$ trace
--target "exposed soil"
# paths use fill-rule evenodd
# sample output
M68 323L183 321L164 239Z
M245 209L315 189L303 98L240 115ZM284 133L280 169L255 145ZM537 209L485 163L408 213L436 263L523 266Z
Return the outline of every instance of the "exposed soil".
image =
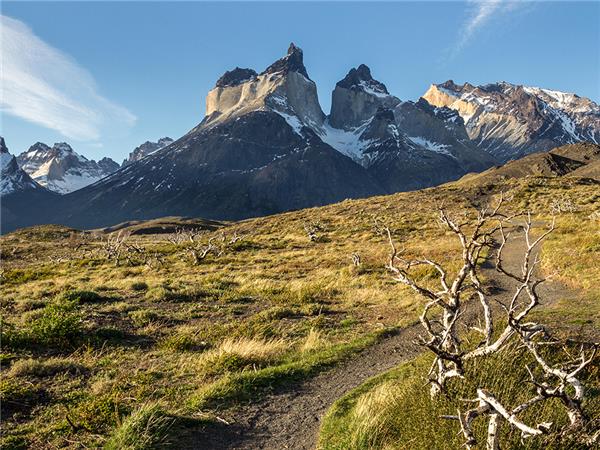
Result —
M420 323L405 328L357 354L350 359L312 378L297 384L292 383L269 394L256 403L244 405L221 416L229 424L211 425L201 430L190 430L193 434L187 439L186 448L209 449L267 449L271 450L292 449L313 449L316 445L321 418L336 400L371 377L386 371L418 355L424 349L413 342L422 331ZM512 281L497 272L490 261L483 265L482 274L491 296L497 301L506 301L512 293ZM548 281L540 286L539 291L544 306L571 294L564 286L556 282ZM522 241L510 241L504 252L505 266L509 269L518 269L522 255Z

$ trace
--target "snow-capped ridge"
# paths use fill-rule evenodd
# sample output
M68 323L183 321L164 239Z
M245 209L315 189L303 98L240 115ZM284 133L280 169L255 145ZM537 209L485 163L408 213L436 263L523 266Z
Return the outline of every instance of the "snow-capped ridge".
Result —
M89 185L114 172L119 168L119 164L110 159L105 157L98 162L90 160L74 151L70 145L64 142L55 143L52 148L43 143L38 142L17 157L17 161L20 167L38 183L52 191L65 194Z
M466 83L459 85L450 80L439 85L433 84L423 96L433 106L452 108L458 112L464 121L470 138L476 145L491 153L501 161L507 161L533 152L549 150L557 146L584 141L600 143L600 106L587 98L561 91L514 84L505 81L477 86Z
M9 152L5 142L4 138L0 136L0 195L7 195L24 191L39 190L45 190L37 183L24 171L18 165L16 157Z

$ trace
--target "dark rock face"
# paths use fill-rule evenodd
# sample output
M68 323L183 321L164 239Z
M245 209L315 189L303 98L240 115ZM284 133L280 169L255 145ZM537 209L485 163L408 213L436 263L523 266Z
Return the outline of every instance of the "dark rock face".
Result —
M5 143L4 138L0 136L0 195L4 196L24 191L29 191L38 189L43 190L43 188L39 185L23 170L19 166L16 157L10 153Z
M382 83L374 79L371 74L370 68L363 63L356 68L352 68L346 76L335 85L347 89L361 89L364 84L375 87L375 91L387 94L389 94L385 85Z
M283 58L280 59L267 68L261 75L266 74L271 74L281 72L286 75L289 72L295 72L299 73L310 80L306 69L303 62L303 51L293 43L291 43L288 49L287 55Z
M171 138L167 137L163 137L156 142L147 141L134 149L129 155L127 159L124 160L122 166L128 165L143 158L148 155L161 149L169 145L174 142ZM113 172L117 169L110 171Z
M222 87L235 86L243 83L247 81L255 79L258 75L256 71L246 68L241 68L237 67L230 71L225 72L225 74L218 79L216 83L216 87Z
M37 183L23 170L19 167L16 157L9 153L3 137L0 138L0 233L5 233L19 227L40 223L40 219L47 217L50 208L56 195L52 193Z
M195 130L180 139L166 151L153 154L135 164L128 166L98 183L64 197L60 215L54 219L72 226L87 227L102 226L133 219L145 219L170 215L183 215L224 219L238 219L327 204L349 198L363 197L383 193L383 189L362 167L322 142L309 128L303 128L301 134L296 133L278 113L257 110L242 117L208 129Z
M400 100L389 94L385 85L372 77L370 70L366 65L362 64L357 68L352 68L344 78L337 83L332 95L331 112L329 116L329 122L333 127L348 130L358 127L373 116L380 107L391 108L398 104Z
M391 109L380 107L369 123L360 138L369 144L363 149L364 159L364 164L371 175L382 184L387 192L396 192L423 188L449 181L457 178L466 172L459 162L445 147L440 147L435 151L425 148L417 142L413 141L406 133L397 126L395 114Z

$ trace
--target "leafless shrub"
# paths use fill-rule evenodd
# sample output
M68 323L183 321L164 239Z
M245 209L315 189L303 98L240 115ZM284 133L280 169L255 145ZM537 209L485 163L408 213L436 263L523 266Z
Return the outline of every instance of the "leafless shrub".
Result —
M308 237L311 242L319 242L323 240L323 234L325 231L325 226L321 222L317 220L317 221L306 222L302 225Z
M131 234L128 232L119 231L119 232L100 237L100 249L106 259L114 262L117 267L123 258L125 250L125 245Z
M590 220L595 221L600 221L600 210L595 210L597 211L592 212L588 217Z
M357 267L361 266L361 257L359 253L355 252L350 255L350 258L352 261L353 266Z
M472 359L484 357L503 350L511 342L517 341L533 358L536 364L526 367L537 395L514 407L507 407L482 385L477 390L477 398L471 400L477 407L444 418L458 421L465 440L465 446L470 449L477 445L472 423L479 417L486 417L488 423L487 448L491 450L499 449L499 426L503 422L520 431L524 438L548 433L551 425L542 421L532 426L523 422L518 416L533 405L555 398L560 400L569 418L569 423L560 433L565 434L584 428L587 420L582 408L585 390L578 376L591 363L596 353L596 345L589 351L583 345L577 354L558 364L550 364L540 347L554 344L543 325L531 321L530 313L540 304L538 286L546 280L535 277L535 273L540 261L537 255L537 247L555 229L554 221L537 239L532 236L533 222L529 213L507 216L500 213L502 198L495 208L478 210L474 221L465 216L459 221L450 217L444 209L440 210L439 221L456 236L462 247L461 266L454 277L450 277L447 270L431 259L405 260L396 248L390 229L386 229L391 251L387 267L391 271L393 279L410 287L428 300L419 319L425 332L420 342L436 355L429 371L430 393L433 397L446 390L447 381L452 378L465 379L465 363ZM507 303L499 303L498 309L506 325L497 331L491 300L483 288L479 275L479 262L483 250L492 250L498 238L500 243L496 253L496 270L515 282L515 287ZM519 236L525 244L518 273L507 269L503 259L509 236L514 233ZM438 274L440 289L431 289L416 281L411 275L411 268L423 265L431 266ZM466 300L471 298L479 300L475 312L483 325L473 328L465 318L468 307ZM459 329L466 327L481 335L480 343L474 347L459 334ZM593 436L583 436L586 442L597 442L600 432Z
M173 244L177 245L181 244L185 242L195 242L201 235L206 233L206 231L198 228L189 228L177 227L173 233L167 235L167 241Z

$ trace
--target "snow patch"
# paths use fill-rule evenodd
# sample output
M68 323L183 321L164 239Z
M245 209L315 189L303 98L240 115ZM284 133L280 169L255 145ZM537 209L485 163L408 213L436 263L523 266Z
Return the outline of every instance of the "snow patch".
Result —
M414 143L426 149L438 153L453 156L447 149L451 146L442 144L431 141L423 137L417 136L415 137L411 136L407 137Z

